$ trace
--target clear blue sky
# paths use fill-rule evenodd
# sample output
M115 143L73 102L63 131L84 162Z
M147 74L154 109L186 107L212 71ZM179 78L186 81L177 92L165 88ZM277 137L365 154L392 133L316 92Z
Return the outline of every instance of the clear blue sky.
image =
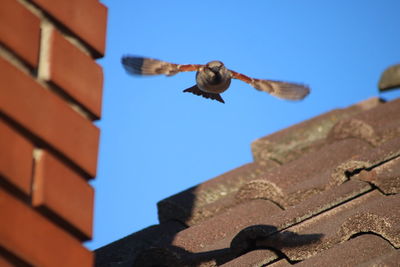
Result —
M330 110L351 105L362 100L378 95L377 85L381 72L390 65L400 63L400 23L399 18L400 0L367 1L357 0L323 1L317 0L231 1L160 1L104 0L109 9L106 57L98 62L104 67L105 77L102 120L97 123L101 130L98 176L92 184L96 190L94 240L86 244L92 250L158 222L156 203L165 198L251 161L250 143L254 140ZM171 77L133 77L126 74L120 63L121 56L128 54L147 56L182 64L189 63L202 64L212 60L221 60L229 68L257 78L274 79L306 83L313 89L308 98L300 102L283 101L258 91L239 81L233 81L229 90L223 94L224 104L181 92L194 84L195 73L184 73ZM399 90L381 95L390 99L400 96Z

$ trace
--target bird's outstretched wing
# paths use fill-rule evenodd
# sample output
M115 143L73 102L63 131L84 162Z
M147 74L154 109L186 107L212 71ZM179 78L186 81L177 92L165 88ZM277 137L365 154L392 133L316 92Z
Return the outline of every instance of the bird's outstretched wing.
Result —
M136 75L161 75L161 74L169 76L177 74L179 72L191 71L195 71L200 70L198 69L204 65L191 64L181 65L150 58L133 56L123 56L121 61L125 69L129 74Z
M258 90L270 93L270 94L279 98L291 100L301 100L309 94L310 90L308 86L301 84L293 83L278 81L270 80L256 79L252 78L240 73L230 70L232 78L238 79L245 82L249 84Z

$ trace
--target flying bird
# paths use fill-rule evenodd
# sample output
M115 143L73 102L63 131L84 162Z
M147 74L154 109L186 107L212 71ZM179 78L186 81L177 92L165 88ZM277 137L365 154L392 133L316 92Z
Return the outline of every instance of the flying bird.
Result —
M214 100L225 103L220 94L229 88L232 78L242 80L258 90L266 92L278 98L292 100L301 100L309 94L310 90L308 86L302 84L270 80L252 78L235 71L227 69L221 61L212 61L205 64L176 64L150 58L133 56L123 56L122 63L125 69L129 74L136 75L162 75L171 76L180 72L197 71L196 76L196 84L188 89L183 90L183 92L188 92Z

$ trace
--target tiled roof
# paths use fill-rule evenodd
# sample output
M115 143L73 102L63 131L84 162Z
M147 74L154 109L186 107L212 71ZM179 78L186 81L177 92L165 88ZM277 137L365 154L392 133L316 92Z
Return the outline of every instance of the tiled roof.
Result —
M158 202L158 209L160 224L147 228L96 250L96 266L289 266L295 264L301 266L352 266L356 264L395 266L400 260L400 99L386 102L373 98L347 108L334 110L255 141L251 146L255 161Z

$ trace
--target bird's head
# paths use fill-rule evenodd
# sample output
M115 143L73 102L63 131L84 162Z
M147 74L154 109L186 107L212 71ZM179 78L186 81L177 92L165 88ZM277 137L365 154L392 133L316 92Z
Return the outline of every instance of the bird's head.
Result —
M210 61L212 62L208 62L205 66L206 69L211 71L215 73L217 73L221 71L224 67L224 64L220 61Z

